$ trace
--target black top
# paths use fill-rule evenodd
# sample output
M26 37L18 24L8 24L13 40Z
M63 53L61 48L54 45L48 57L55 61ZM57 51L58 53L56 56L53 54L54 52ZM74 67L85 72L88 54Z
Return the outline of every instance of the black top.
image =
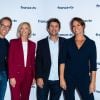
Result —
M51 61L50 52L49 48L48 37L44 39L43 39L39 41L38 41L37 45L36 60L36 78L43 78L45 82L47 81L50 73ZM62 47L66 40L65 38L59 37L59 52L58 63L58 67L59 65L59 60Z
M7 71L7 61L8 51L8 47L9 45L8 40L0 38L0 72L3 71Z
M84 43L79 50L77 47L75 41L75 37L70 38L65 45L63 49L63 51L60 59L60 63L66 63L65 70L65 77L70 76L68 75L75 76L80 76L89 75L89 72L94 71L96 71L96 65L97 67L96 62L96 55L97 57L96 50L96 46L94 41L90 39L86 36L85 35L86 39Z

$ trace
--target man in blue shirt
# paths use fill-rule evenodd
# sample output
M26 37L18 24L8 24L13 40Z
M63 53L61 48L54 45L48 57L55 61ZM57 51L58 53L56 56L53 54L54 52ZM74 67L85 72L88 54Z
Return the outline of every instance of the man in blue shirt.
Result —
M37 87L37 100L48 100L48 95L50 91L50 93L49 100L59 100L61 93L61 89L59 85L59 59L62 47L62 46L65 42L66 39L63 38L58 36L58 32L60 31L60 24L59 20L55 18L52 18L48 20L47 25L47 30L49 34L49 36L44 39L43 39L39 41L38 41L36 57L36 71Z
M9 45L8 41L5 37L8 33L11 28L12 24L12 20L8 17L2 17L4 18L0 19L0 100L4 100L5 93L7 85L7 81L8 75L7 76L8 71L7 68L7 64L8 50Z

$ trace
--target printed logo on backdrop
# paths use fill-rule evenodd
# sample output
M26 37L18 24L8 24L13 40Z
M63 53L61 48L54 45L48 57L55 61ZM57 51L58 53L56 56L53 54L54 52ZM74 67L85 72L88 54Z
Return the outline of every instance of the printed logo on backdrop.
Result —
M93 22L93 20L91 19L86 19L83 21L88 22Z
M99 36L100 36L100 33L97 33L94 35Z
M32 10L30 9L35 10L36 10L36 7L34 6L25 6L21 5L20 8L26 10Z
M96 5L97 8L100 8L100 0L98 0L98 3Z
M94 92L99 93L100 93L100 90L97 90Z
M73 7L75 6L66 4L64 5L59 5L58 4L57 9L62 10L69 10L67 9L73 10L75 8Z
M17 19L12 19L12 22L17 22Z
M75 8L72 6L58 6L57 9L66 10L67 9L71 9L71 10Z
M73 33L64 34L60 33L59 35L62 37L69 38L73 36Z
M100 62L97 62L97 67L98 65L97 70L99 70L100 68Z
M39 19L38 18L38 23L47 23L47 20Z
M99 8L100 8L100 4L96 4L96 7Z
M36 36L36 33L33 33L30 35L35 36Z

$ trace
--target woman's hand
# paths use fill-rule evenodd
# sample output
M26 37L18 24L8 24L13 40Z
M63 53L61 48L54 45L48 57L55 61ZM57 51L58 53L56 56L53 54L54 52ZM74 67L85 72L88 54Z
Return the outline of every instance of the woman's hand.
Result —
M67 88L66 82L65 79L60 79L60 87L64 90L68 89Z
M10 78L10 85L14 88L16 84L16 79L14 78Z
M37 82L36 81L33 77L32 85L33 85Z
M89 92L91 93L95 92L96 87L96 83L95 82L91 82L89 86Z

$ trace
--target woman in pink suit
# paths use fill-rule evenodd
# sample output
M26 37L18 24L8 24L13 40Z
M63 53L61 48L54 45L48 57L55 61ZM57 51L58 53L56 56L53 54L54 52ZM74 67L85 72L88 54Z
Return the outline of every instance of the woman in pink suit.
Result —
M18 39L13 39L10 41L9 54L8 60L9 76L11 92L11 100L29 100L30 91L31 89L31 85L34 84L35 80L35 47L36 47L35 43L31 41L28 39L31 33L31 27L29 23L28 22L24 22L20 24L17 31Z

